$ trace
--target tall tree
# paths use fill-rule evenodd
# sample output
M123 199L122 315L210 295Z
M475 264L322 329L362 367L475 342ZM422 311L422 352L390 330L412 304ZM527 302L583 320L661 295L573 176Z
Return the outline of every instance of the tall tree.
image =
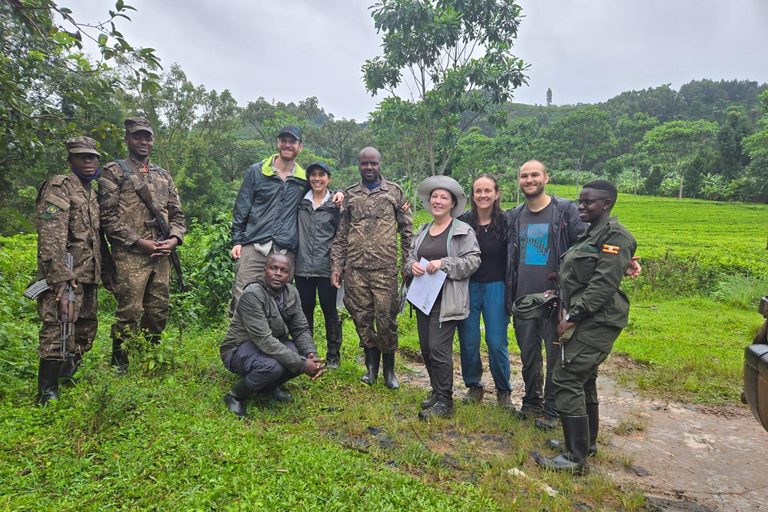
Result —
M322 124L315 134L314 145L322 149L324 153L334 159L338 170L342 170L346 166L353 162L356 155L356 151L360 149L357 143L357 135L360 133L361 129L354 119L350 120L343 119L338 121L334 119L331 119Z
M548 107L552 105L552 92L551 88L548 88L546 94L546 103Z
M717 129L716 123L700 120L698 121L674 121L657 126L645 134L640 147L644 149L660 163L666 165L679 181L678 199L682 199L683 195L684 179L690 164L696 156L699 149L710 141Z
M610 126L608 122L609 114L593 106L581 108L564 118L556 121L546 130L545 136L552 144L556 155L560 157L562 165L568 165L575 173L576 187L578 191L580 180L580 174L582 170L586 170L609 155L614 142Z
M525 82L525 64L510 53L518 31L521 9L513 0L381 0L371 8L376 30L383 35L383 55L366 61L362 68L366 89L374 95L383 90L395 97L397 88L405 81L414 103L422 112L418 118L426 137L431 174L443 173L461 135L478 116L491 113L491 107L509 101L514 90ZM467 123L459 124L463 112L474 113Z

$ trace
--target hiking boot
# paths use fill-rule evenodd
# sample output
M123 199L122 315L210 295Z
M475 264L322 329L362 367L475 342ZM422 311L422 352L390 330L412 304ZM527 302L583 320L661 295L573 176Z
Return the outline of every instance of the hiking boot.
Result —
M437 399L437 395L432 391L430 391L425 400L421 400L420 407L423 411L423 409L427 409L431 407L436 403Z
M534 426L542 430L552 430L557 428L558 424L558 418L550 416L546 414L542 414L542 416L534 421Z
M419 420L429 420L435 418L449 418L453 416L454 408L454 403L452 399L444 396L437 395L437 398L434 404L429 408L421 410L418 414Z
M38 391L35 402L36 405L45 406L51 401L58 401L59 397L58 388L60 370L61 372L62 361L41 359L39 363L38 380Z
M503 408L511 412L515 412L516 409L511 400L511 391L507 390L497 390L496 401L498 406Z
M334 370L339 368L340 366L340 361L338 360L330 360L330 359L326 361L326 368L330 370Z
M467 404L478 404L482 402L484 394L484 387L480 385L470 385L468 389L467 393L462 399L462 403Z

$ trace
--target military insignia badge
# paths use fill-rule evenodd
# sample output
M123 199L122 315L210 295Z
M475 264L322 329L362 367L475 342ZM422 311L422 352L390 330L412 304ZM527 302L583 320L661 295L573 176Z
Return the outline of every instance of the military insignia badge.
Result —
M42 218L49 219L60 211L60 208L50 203L48 203L45 209L45 211Z
M615 246L609 245L605 244L607 245L604 245L602 251L603 253L612 254L618 254L620 248L619 246Z
M409 201L405 201L401 207L402 212L406 212L410 210L411 206L410 202Z

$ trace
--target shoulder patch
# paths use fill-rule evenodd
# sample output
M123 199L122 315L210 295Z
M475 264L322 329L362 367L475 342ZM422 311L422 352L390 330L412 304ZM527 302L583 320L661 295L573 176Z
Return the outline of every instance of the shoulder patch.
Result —
M620 247L618 246L611 245L605 244L602 249L603 254L604 253L611 254L618 254Z
M403 212L406 212L410 210L411 209L411 205L409 201L406 200L400 208Z
M51 203L47 203L45 207L44 211L42 215L42 218L47 219L51 219L54 215L58 214L61 210L59 207Z

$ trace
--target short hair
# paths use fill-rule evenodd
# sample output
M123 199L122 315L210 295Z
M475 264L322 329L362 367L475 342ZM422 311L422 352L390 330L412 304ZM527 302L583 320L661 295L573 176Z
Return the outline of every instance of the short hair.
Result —
M291 260L290 259L287 255L282 253L277 252L270 255L267 261L266 266L268 266L272 260L277 259L284 259L288 264L289 269L292 268Z
M582 189L587 189L600 190L606 192L608 196L612 201L613 205L616 203L617 195L617 189L615 185L611 182L607 180L594 180L583 185Z
M540 165L544 174L547 174L547 169L546 165L542 162L536 159L532 159L527 161L522 165L520 167L518 170L518 177L522 170L527 164L531 163L535 163Z

